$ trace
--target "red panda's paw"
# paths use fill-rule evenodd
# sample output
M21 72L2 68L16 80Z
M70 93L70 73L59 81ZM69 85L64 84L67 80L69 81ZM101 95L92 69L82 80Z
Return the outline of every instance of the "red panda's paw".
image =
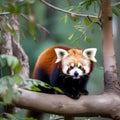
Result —
M79 99L81 95L88 95L89 93L87 90L84 90L80 91L80 92L69 95L69 97L71 97L73 99Z
M78 93L70 94L64 94L73 99L79 99L81 95L81 93L79 91Z
M76 95L72 95L72 98L75 99L79 99L81 95L80 93Z

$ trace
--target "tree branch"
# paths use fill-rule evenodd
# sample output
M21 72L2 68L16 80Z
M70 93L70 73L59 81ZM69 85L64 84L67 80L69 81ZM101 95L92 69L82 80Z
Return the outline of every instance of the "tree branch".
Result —
M120 110L120 98L119 96L115 94L111 94L95 95L81 96L80 99L76 100L71 99L64 95L56 95L48 94L33 92L21 89L16 89L17 91L21 91L23 93L18 97L20 98L15 98L13 101L14 104L19 107L34 110L32 111L51 113L53 114L73 116L88 116L90 117L95 116L112 117L116 115ZM110 109L105 109L108 108ZM119 116L120 118L120 113ZM48 99L49 97L49 101Z
M2 27L1 26L2 38L3 36L2 41L3 44L0 47L0 54L4 54L16 56L20 61L22 70L21 69L21 73L19 73L19 77L20 75L23 81L24 80L28 78L29 76L29 67L28 58L20 44L20 40L19 25L17 18L17 15L13 14L9 16L9 20L8 22L8 18L4 17L2 18L1 22L3 22L3 25L1 25ZM16 110L17 109L12 106L5 106L5 111L7 112L14 113ZM7 29L5 27L5 23L7 26L8 24L10 28L14 31L16 32L14 33L13 33ZM15 74L12 69L10 69L11 75L15 75ZM17 74L18 76L18 73Z
M0 12L0 16L5 15L9 15L11 13L9 12L2 12L1 14Z
M22 70L21 71L20 75L22 78L24 80L28 78L29 78L29 62L28 57L24 51L21 45L20 44L20 36L19 27L18 16L14 14L11 15L10 23L15 32L15 33L12 37L11 41L12 43L13 55L17 57L20 61Z
M41 2L50 7L54 9L65 13L70 14L70 15L74 13L76 16L86 17L93 18L98 18L98 16L90 15L83 14L79 14L65 10L57 7L49 3L44 0L40 0Z
M119 5L120 5L120 2L115 2L117 3L113 3L112 6L113 7Z

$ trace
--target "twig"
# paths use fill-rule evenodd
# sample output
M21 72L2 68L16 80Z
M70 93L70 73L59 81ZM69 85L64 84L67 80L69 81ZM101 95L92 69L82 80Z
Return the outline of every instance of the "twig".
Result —
M120 2L115 2L117 3L113 3L111 6L113 7L119 5L120 5Z
M44 0L40 0L41 2L50 7L56 10L69 14L73 14L73 13L78 16L84 17L88 17L88 16L92 18L98 18L98 16L90 15L83 14L79 14L65 10L57 7L49 3Z
M3 15L7 15L11 13L9 12L2 12L1 14L0 12L0 16Z
M50 34L50 33L45 27L40 24L36 24L37 27L40 28L47 33ZM27 20L30 21L29 19L25 14L21 13L21 16Z

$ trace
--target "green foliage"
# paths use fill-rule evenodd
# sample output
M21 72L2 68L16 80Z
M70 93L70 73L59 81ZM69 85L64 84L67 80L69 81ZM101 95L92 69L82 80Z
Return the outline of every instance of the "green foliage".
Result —
M94 4L94 7L97 2L98 4L98 0L85 0L81 2L80 1L80 6L83 6L81 7L85 6L86 10L89 10L91 5ZM96 9L96 8L95 7L95 9Z
M61 18L61 21L65 23L66 25L68 21L68 14L65 14L64 17Z
M65 14L61 19L61 21L65 23L65 24L69 24L71 19L72 20L75 22L73 22L74 32L73 32L68 36L68 40L73 44L75 44L75 42L78 46L78 42L79 44L81 40L85 40L83 41L86 42L91 43L93 39L91 37L89 34L91 31L91 34L94 30L95 32L93 25L94 27L94 24L98 25L100 28L99 19L98 17L97 19L98 11L98 7L99 1L97 0L87 0L83 1L79 1L78 3L74 4L75 3L71 1L71 2L69 1L70 6L66 9L71 12L70 16L69 14ZM94 17L89 17L88 10L90 11L90 10L92 11L92 15L97 15ZM82 17L82 15L86 15L86 17ZM88 13L88 17L87 15Z
M19 18L24 18L25 22L26 22L25 26L27 26L29 30L27 31L29 35L30 35L35 39L36 39L35 37L36 31L35 31L37 24L36 26L36 21L34 21L34 18L33 13L31 9L34 4L36 0L1 0L0 5L0 10L1 12L2 10L1 15L4 15L0 17L0 28L1 26L2 30L6 30L10 31L11 34L16 35L16 31L13 29L9 23L10 22L9 19L8 15L15 14L19 16ZM22 30L25 28L22 26L23 27ZM5 20L5 21L3 20L4 18Z
M0 120L38 120L33 118L32 117L30 118L25 118L17 117L16 115L8 114L10 113L5 113L0 116Z
M21 67L20 62L16 57L8 55L2 54L4 55L0 55L0 67L5 67L3 66L8 65L8 67L10 67L14 72L15 73L19 73L21 71Z
M22 80L17 76L15 80L13 77L14 76L6 76L1 78L0 79L0 98L2 98L5 105L6 104L10 104L12 101L12 99L18 96L18 93L14 93L14 92L13 88L16 83L16 79L18 79Z
M57 87L53 87L50 85L42 81L34 79L27 79L29 80L25 80L24 84L24 88L29 90L38 92L42 92L42 88L46 89L47 90L53 90L57 93L63 93L61 89Z
M4 100L2 101L6 104L10 104L13 98L16 97L17 94L15 93L14 92L13 88L15 84L20 84L21 80L21 77L17 75L15 75L17 72L17 74L21 72L21 69L20 62L17 58L13 56L6 55L2 54L4 55L0 55L0 97ZM11 70L14 74L14 75L11 75Z
M7 12L6 11L10 13L14 13L19 14L26 10L28 10L27 6L28 4L32 4L36 1L34 0L1 0L0 5L0 7L1 11L5 12L3 11Z
M120 4L116 5L112 7L112 11L114 15L119 16L120 14Z

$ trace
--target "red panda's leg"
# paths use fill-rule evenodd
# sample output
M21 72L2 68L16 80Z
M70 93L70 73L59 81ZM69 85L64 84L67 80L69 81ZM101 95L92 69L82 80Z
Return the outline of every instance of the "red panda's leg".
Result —
M61 74L60 75L60 71L57 65L56 65L50 75L50 79L49 77L50 81L50 83L53 87L54 86L58 85L56 84L58 79L59 78Z

